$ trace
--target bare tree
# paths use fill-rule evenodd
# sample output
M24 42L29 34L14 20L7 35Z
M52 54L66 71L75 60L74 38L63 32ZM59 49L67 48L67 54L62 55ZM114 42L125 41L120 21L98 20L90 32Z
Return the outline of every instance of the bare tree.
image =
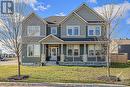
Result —
M107 51L103 53L106 53L107 63L107 76L110 77L110 56L111 58L110 51L110 46L113 36L114 31L118 28L117 27L121 21L123 14L125 11L125 7L122 3L122 6L121 3L118 7L116 4L113 3L115 3L114 0L106 0L102 1L106 3L106 5L105 5L101 8L96 10L103 16L104 20L105 18L105 23L102 24L106 27L107 33L106 32L107 38L107 42L108 40L106 47L107 45L107 49L105 50L101 50L103 51ZM105 38L100 38L100 40L105 40Z
M22 30L21 25L22 21L24 17L23 17L27 10L26 11L27 7L27 4L24 3L23 0L13 0L14 4L14 13L12 14L4 15L4 17L1 13L0 24L0 29L1 27L0 34L0 41L4 48L6 48L6 50L11 51L9 52L15 53L16 57L17 57L18 67L18 77L19 79L21 75L20 70L21 72L20 68L20 64L21 48L21 33L22 35L21 28Z

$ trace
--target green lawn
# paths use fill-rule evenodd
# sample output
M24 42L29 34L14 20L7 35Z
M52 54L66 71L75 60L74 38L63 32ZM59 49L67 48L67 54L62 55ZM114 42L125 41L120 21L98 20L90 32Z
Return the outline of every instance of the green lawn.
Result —
M106 75L107 71L108 70L104 67L88 67L72 66L46 66L40 67L36 66L38 67L32 66L34 67L30 66L22 66L21 69L21 73L24 75L29 75L30 77L29 79L25 80L22 81L31 82L66 82L73 83L71 82L78 83L80 82L83 83L100 82L102 81L97 81L96 78L103 75ZM115 75L117 76L121 73L120 77L123 79L128 81L129 78L130 80L130 64L113 64L111 70L111 75ZM13 76L17 74L17 66L0 66L0 81L7 81L6 79L11 76Z

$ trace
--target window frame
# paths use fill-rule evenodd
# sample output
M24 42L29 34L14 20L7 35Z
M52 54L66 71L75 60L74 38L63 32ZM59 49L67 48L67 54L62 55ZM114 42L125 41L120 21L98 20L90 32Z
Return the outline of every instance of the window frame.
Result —
M27 44L27 57L40 57L41 54L40 53L41 49L40 44ZM36 56L35 53L35 45L39 45L39 55ZM29 51L29 46L32 46L33 48L33 55L31 56L28 55Z
M94 45L88 45L88 55L90 57L95 57L95 49ZM93 51L94 55L89 55L90 51L89 53L89 50L92 50L92 49L90 49L90 46L93 46L93 50Z
M66 28L67 32L66 30L67 36L81 36L80 35L80 26L78 25L72 25L70 26L71 25L67 26L67 30ZM78 35L74 35L74 32L75 28L73 27L78 27ZM72 35L69 34L68 31L70 29L72 29Z
M52 35L57 35L57 31L57 27L51 27L51 34L54 34ZM56 32L55 34L52 33L53 28L54 30L55 28Z
M69 44L68 46L67 44L67 52L66 50L67 57L78 57L80 56L80 45L73 45ZM78 55L76 56L74 54L75 46L77 46L78 50ZM70 49L69 46L71 47L72 51L72 56L70 55L68 55L68 50Z
M42 27L39 26L27 26L27 36L35 36L33 37L38 36L40 36L41 30L40 28ZM38 27L38 32L39 30L38 35L33 35L29 34L30 29L34 30L31 28L34 28L35 27L36 30L36 27Z
M101 25L88 25L88 36L98 36L97 37L101 36ZM96 35L96 27L99 27L100 32L99 30L100 34L98 35ZM95 34L91 35L90 35L89 30L93 30L94 32L93 33Z
M93 55L89 55L89 46L90 46L92 45L88 45L88 57L95 57L100 55L96 55L96 50L98 50L98 51L102 49L101 45L97 44L93 44L94 51L94 55L92 56ZM98 47L98 48L97 49L97 47Z

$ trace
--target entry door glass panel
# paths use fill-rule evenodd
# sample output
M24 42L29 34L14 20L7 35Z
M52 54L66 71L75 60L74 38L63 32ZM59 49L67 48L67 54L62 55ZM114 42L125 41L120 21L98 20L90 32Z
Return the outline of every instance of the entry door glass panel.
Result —
M57 60L57 48L56 47L52 47L51 50L51 60Z

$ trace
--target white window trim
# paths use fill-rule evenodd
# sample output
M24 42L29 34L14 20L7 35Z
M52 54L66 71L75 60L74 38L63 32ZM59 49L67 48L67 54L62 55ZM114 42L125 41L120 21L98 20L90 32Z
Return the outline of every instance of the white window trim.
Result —
M72 56L68 55L69 43L67 46L67 52L66 50L67 57L76 57L80 57L80 45L79 46L78 54L79 53L77 56L74 55L74 45L70 45L72 46Z
M40 44L27 44L27 57L40 57L40 55L38 56L33 55L33 56L29 56L28 53L29 52L28 46L33 45L33 47L34 47L34 45L39 45L40 46ZM41 46L39 50L41 51ZM35 51L33 50L33 51ZM33 49L34 49L34 48Z
M67 26L66 32L67 34L67 36L80 36L80 26L76 25L71 25L73 26ZM78 27L78 35L74 35L74 27ZM69 35L68 31L69 27L73 27L72 30L72 35Z
M88 36L101 36L101 26L99 25L89 25L88 28ZM100 27L100 35L96 35L96 27ZM94 31L94 35L90 35L89 32L89 30L93 30ZM95 29L91 29L91 27L95 27Z
M51 34L56 35L57 35L57 27L51 27ZM52 33L52 29L55 29L56 31L56 33L54 34Z
M29 51L29 46L34 45L32 44L27 44L27 57L32 57L34 56L30 56L28 55Z
M35 37L40 36L41 32L40 26L36 26L39 27L38 30L39 28L39 35L29 35L29 27L36 27L34 26L27 26L27 36L31 36Z
M88 57L96 57L96 44L93 44L94 48L94 55L92 56L93 55L89 55L89 44L88 47ZM97 45L100 46L101 49L101 45Z

